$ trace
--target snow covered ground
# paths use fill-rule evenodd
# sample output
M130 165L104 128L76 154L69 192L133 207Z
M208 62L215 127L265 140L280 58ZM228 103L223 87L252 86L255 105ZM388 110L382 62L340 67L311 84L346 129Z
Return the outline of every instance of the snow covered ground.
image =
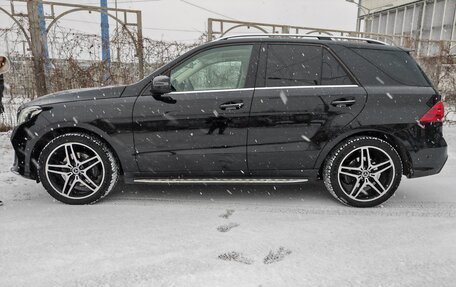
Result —
M436 176L410 180L404 179L396 195L380 208L356 209L343 206L334 201L319 182L300 186L265 186L261 187L223 186L124 186L104 200L93 206L68 206L52 200L40 185L8 172L13 156L7 133L0 133L0 197L5 205L0 208L0 286L240 286L455 286L456 271L456 127L446 127L445 134L449 146L450 157L442 173Z

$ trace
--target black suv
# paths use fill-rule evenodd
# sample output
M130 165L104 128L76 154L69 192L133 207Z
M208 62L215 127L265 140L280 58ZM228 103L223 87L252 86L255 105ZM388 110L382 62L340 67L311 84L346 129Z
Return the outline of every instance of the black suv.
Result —
M279 184L300 183L321 178L332 195L345 204L358 207L371 207L386 201L397 189L403 174L410 178L436 174L441 170L447 158L447 145L442 134L443 105L439 94L407 50L369 39L325 36L317 37L284 35L266 36L244 36L222 38L196 48L159 69L144 79L132 85L68 91L42 97L22 106L18 114L18 124L11 137L16 155L13 171L42 183L47 191L56 199L69 204L86 204L95 202L113 190L120 177L127 183L156 183L163 184L194 183Z

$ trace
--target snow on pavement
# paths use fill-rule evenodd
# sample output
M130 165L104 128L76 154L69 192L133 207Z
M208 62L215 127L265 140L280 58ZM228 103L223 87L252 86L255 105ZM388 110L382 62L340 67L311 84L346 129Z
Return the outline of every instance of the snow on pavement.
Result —
M445 136L450 145L450 157L442 173L436 176L403 181L395 196L381 207L368 209L358 209L343 206L331 198L321 183L285 186L122 186L103 201L91 206L70 206L54 201L39 184L21 178L9 172L13 154L7 133L0 134L0 198L6 204L0 208L0 286L264 286L454 286L456 265L456 193L455 189L456 153L456 127L445 127Z

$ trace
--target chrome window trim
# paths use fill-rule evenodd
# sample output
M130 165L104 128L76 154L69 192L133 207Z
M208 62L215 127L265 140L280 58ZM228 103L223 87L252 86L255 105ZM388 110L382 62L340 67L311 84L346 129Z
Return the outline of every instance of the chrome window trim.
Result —
M357 85L315 85L313 86L288 86L268 87L260 87L255 89L260 90L269 90L282 89L280 90L289 89L307 89L326 88L351 88L360 87Z
M171 95L184 94L193 93L205 93L224 92L235 92L248 91L252 91L255 89L253 88L240 88L238 89L218 89L210 90L192 91L188 91L172 92L168 94Z
M187 94L204 93L208 93L229 92L254 91L255 90L271 90L298 89L309 89L332 88L355 88L360 87L357 85L316 85L312 86L284 86L266 87L250 88L230 89L208 90L194 91L190 91L172 92L168 94L170 95Z

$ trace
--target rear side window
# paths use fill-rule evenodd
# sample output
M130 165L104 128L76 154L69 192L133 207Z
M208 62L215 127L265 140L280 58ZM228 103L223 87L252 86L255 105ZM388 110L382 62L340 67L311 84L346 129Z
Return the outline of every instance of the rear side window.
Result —
M270 87L281 86L311 86L320 84L322 62L321 64L322 47L316 46L284 45L269 45L268 52L268 59L266 75L266 86Z
M292 45L269 45L268 54L268 59L266 73L266 87L289 86L305 86L328 85L348 85L353 84L352 80L347 74L336 58L327 50L320 46Z
M412 86L429 86L429 84L415 60L407 53L403 51L377 50L372 49L353 49L355 52L375 66L393 80L401 85ZM376 81L382 82L381 78Z
M353 84L353 82L335 57L327 50L323 48L322 67L322 74L321 85L349 85Z

